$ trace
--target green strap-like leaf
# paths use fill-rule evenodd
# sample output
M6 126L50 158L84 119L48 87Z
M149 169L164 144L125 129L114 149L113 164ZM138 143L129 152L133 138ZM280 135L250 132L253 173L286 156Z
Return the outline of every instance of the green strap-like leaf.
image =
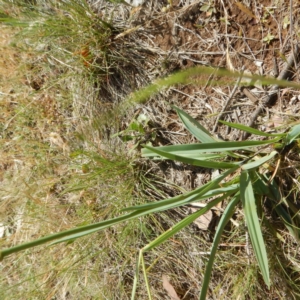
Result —
M197 157L201 158L201 153L211 153L231 151L236 150L247 149L253 147L274 143L279 141L280 138L275 138L275 139L263 141L248 141L226 142L222 141L222 142L195 144L177 145L157 147L154 149L176 155L191 157ZM141 154L145 157L150 157L157 156L157 152L154 152L153 148L146 145Z
M266 195L269 199L273 200L272 203L273 203L273 207L277 214L282 220L284 224L290 233L295 239L295 240L299 242L300 230L295 226L294 225L293 219L289 213L284 205L280 203L282 199L280 198L282 197L278 186L275 181L275 180L270 181L270 177L266 175L256 174L258 178L259 179L255 181L255 192L260 192L262 195Z
M185 155L181 155L173 154L169 152L160 150L163 147L156 147L156 148L144 145L145 148L160 156L164 157L171 160L179 161L184 163L202 167L206 168L217 169L226 169L235 167L237 165L234 163L219 162L213 161L203 160L195 158L191 158L187 152Z
M221 201L225 198L223 197L218 197L210 202L203 208L190 215L179 222L170 229L165 232L158 237L143 248L143 252L145 252L150 250L158 246L165 241L171 237L182 229L190 224L199 217L215 206Z
M175 106L171 106L177 113L188 131L201 142L204 143L212 143L216 142L216 141L206 129L188 114L182 110Z
M172 198L159 201L152 203L147 204L140 206L135 206L127 208L126 210L135 210L140 211L138 210L147 211L152 213L154 212L158 212L169 209L181 206L190 203L197 201L211 193L219 187L219 183L223 180L229 175L235 172L239 168L237 167L226 171L219 176L213 180L200 187L195 190L188 193L184 195L180 195ZM232 192L232 190L228 189L229 190L223 189L224 194L230 195Z
M214 197L220 194L225 194L229 195L236 192L239 188L239 184L233 184L227 187L215 188L212 189L212 185L208 185L212 182L210 182L186 194L170 198L141 205L137 206L132 206L121 210L123 211L127 211L142 210L152 208L157 208L161 207L162 208L166 205L170 204L170 203L174 204L179 205L179 203L183 203L181 205L189 204L190 203L202 201L212 197ZM205 186L209 186L210 190L206 192L203 196L199 196L201 191L202 191Z
M215 234L211 251L204 276L204 278L199 299L202 300L206 300L207 291L208 291L211 274L214 260L218 247L223 231L226 225L232 216L234 212L235 207L239 201L239 195L237 194L230 202L225 209L216 230L216 234Z
M287 145L293 142L300 134L300 124L296 124L298 125L293 126L289 132L288 133L286 137L286 143Z
M262 175L257 172L254 172L255 176L252 176L253 188L256 194L260 195L261 196L267 196L268 198L276 201L276 196L275 199L272 190L271 192L270 183L266 179L264 175Z
M131 298L131 300L135 300L137 286L139 277L139 273L140 267L142 263L143 258L143 254L142 249L139 251L139 255L137 260L135 274L133 284Z
M242 169L247 170L253 169L258 167L262 165L266 162L271 159L277 154L278 154L277 151L272 151L271 153L259 159L243 165L242 168Z
M266 250L264 242L256 209L255 199L251 182L249 175L247 171L243 171L240 177L240 182L241 198L243 205L247 225L249 233L252 243L253 247L262 275L267 286L270 287L270 282L268 262Z
M44 244L53 241L60 239L60 242L63 242L75 239L77 238L94 232L100 230L110 227L119 223L133 219L144 215L144 211L139 212L135 212L125 215L112 219L84 226L79 227L49 235L35 240L30 242L25 243L0 251L0 261L5 257L11 254Z
M230 127L238 129L242 131L243 131L256 135L270 137L279 136L283 136L286 134L282 133L276 133L272 134L266 133L251 127L245 125L234 123L228 122L221 120L219 120L219 122L224 124Z

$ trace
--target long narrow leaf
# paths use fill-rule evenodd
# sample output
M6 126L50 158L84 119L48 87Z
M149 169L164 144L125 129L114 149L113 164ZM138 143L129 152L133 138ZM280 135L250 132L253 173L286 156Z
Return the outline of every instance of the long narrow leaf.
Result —
M270 183L270 179L269 176L265 175L259 175L259 180L260 178L261 183L259 183L258 180L254 183L256 184L258 183L258 186L263 188L263 190L268 192L269 193L265 192L265 196L266 194L272 200L274 210L275 210L277 214L282 220L284 224L290 233L295 239L297 241L299 241L300 231L294 224L293 220L291 216L286 209L284 205L280 203L282 199L280 198L282 197L278 186L275 181L273 179ZM257 187L255 185L255 191L257 191Z
M264 175L262 177L260 173L255 172L255 177L253 176L251 177L253 184L253 188L256 194L263 196L267 196L268 198L276 201L276 197L274 197L274 195L270 187L270 184L267 179L266 181Z
M237 194L230 202L225 209L216 230L216 234L215 234L211 251L209 258L209 260L207 264L203 282L199 299L202 300L206 300L207 291L208 291L211 274L214 260L218 247L223 231L226 225L232 216L234 212L235 207L239 201L239 195Z
M270 144L277 142L281 138L275 138L275 139L263 141L248 141L226 142L219 142L211 143L195 144L175 145L169 146L155 147L160 151L167 152L171 154L192 157L196 157L197 153L201 159L201 153L212 153L230 151L236 150L247 149L252 147ZM142 155L145 157L150 157L157 156L157 152L154 152L152 147L145 146L142 150Z
M201 160L212 160L216 159L220 160L224 159L228 156L227 152L221 153L212 153L206 154L208 153L201 153L199 156L199 153L195 151L191 152L188 153L184 152L183 153L184 155L188 155L189 158L193 158ZM163 156L161 156L156 153L152 152L152 159L159 159L157 160L165 159L165 157ZM241 156L237 156L236 154L235 158L241 158ZM183 155L178 154L178 155L183 156ZM156 149L159 148L161 147L157 147Z
M35 240L30 242L25 243L6 249L2 250L0 253L0 260L9 255L14 253L34 247L56 240L61 238L60 242L68 241L68 240L83 236L99 230L101 230L122 222L136 218L140 217L140 216L144 215L143 211L139 212L135 212L125 215L112 219L84 226L79 227L49 235Z
M247 171L243 171L240 178L241 197L245 214L245 216L250 236L255 254L263 277L265 282L268 287L270 286L270 282L268 262L266 250L257 214L255 202L255 199L251 182L249 175Z
M190 153L184 152L183 155L177 154L175 155L183 156L187 156L192 159L192 158L203 161L206 160L211 160L211 161L215 160L219 160L223 161L228 156L227 152L221 153L208 153L210 154L202 153L200 154L194 151L195 152L188 152ZM153 151L152 153L152 157L151 158L155 160L158 160L167 159L163 156L161 156L157 154L158 153ZM245 159L245 157L239 156L234 157L237 158L241 158ZM158 146L157 148L159 148Z
M295 239L295 240L299 242L299 237L300 231L293 223L293 221L290 215L287 211L285 207L281 204L277 205L275 205L274 208L277 214L281 219L286 227L290 233Z
M162 234L143 248L143 252L149 251L150 250L158 246L165 241L171 237L182 229L190 224L199 217L215 206L221 201L223 200L223 197L220 197L213 200L207 204L204 208L200 209L182 220L175 225L173 227Z
M142 248L139 252L138 258L137 259L136 268L133 284L131 298L131 300L134 300L135 298L136 292L139 276L140 264L141 266L142 260L143 255Z
M254 128L244 125L235 123L227 122L228 121L219 120L219 122L224 124L230 127L238 129L242 131L243 131L256 135L270 137L280 136L284 136L286 134L284 133L274 133L272 134L263 132Z
M300 124L296 124L298 125L293 126L289 132L288 133L286 137L286 143L287 145L293 142L300 134Z
M177 113L188 131L201 142L204 143L212 143L216 142L216 141L206 129L188 114L182 110L175 106L171 106Z
M236 166L236 164L232 163L220 162L203 160L195 158L191 158L187 153L184 155L179 155L173 154L169 152L160 150L161 147L156 147L156 148L144 145L145 148L160 156L164 157L171 160L179 161L184 163L202 167L206 168L217 169L224 169L231 168Z
M247 170L253 169L258 167L262 165L267 162L267 161L271 159L277 154L278 154L277 151L272 151L270 154L263 157L259 159L246 164L242 166L242 169Z
M124 209L121 211L127 211L142 210L150 208L150 207L154 208L162 207L167 204L173 203L177 203L178 205L179 201L180 201L184 200L183 204L189 204L197 201L197 202L205 200L223 193L229 195L235 192L239 189L239 184L232 184L231 186L212 189L207 192L202 196L199 196L199 191L200 193L204 186L202 186L186 194L177 196L171 198L153 202L137 206L132 206ZM209 186L208 182L205 186Z
M256 173L256 179L253 185L255 192L260 195L266 196L272 201L273 207L277 214L282 220L284 224L290 233L295 239L297 241L299 241L300 231L294 224L293 220L291 216L286 209L286 207L280 203L281 201L281 194L277 185L273 179L270 183L270 177L264 174L263 175Z
M141 264L142 262L142 267L144 278L145 283L147 291L148 297L149 300L153 300L152 299L150 288L150 285L148 279L147 272L144 259L144 256L142 255L142 259ZM143 250L142 254L143 252L144 252Z

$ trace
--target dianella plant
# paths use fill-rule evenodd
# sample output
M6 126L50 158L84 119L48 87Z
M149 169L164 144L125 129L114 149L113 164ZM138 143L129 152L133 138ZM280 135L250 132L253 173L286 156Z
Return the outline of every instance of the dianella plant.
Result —
M298 224L300 220L296 209L284 194L280 187L280 181L278 177L282 176L282 165L286 167L290 161L288 156L291 152L299 154L300 144L300 124L294 124L286 133L267 133L242 125L221 121L226 125L261 137L252 141L225 141L214 138L207 130L188 114L177 107L172 107L176 111L187 130L200 142L193 144L153 147L145 144L141 155L146 158L175 160L184 163L205 168L222 170L219 176L190 192L163 200L123 209L124 215L97 223L79 227L47 236L28 243L22 244L1 251L1 260L13 253L50 242L53 244L70 241L126 221L193 203L203 201L207 205L185 218L144 247L139 252L135 277L131 299L135 299L140 270L143 271L149 297L151 299L150 288L147 278L147 272L144 261L144 253L156 247L164 242L221 202L227 203L218 223L206 268L204 279L201 286L200 299L206 298L214 260L224 228L232 217L237 207L243 206L245 219L256 258L265 284L269 287L271 283L270 279L267 252L262 232L262 227L267 220L263 217L264 203L271 203L272 208L294 238L298 242L299 235ZM270 222L266 227L270 228Z
M186 194L154 203L132 208L134 211L153 208L160 210L172 208L190 203L214 199L207 202L206 206L187 217L170 230L165 233L141 250L140 262L143 262L142 253L156 246L195 220L214 206L225 200L227 204L216 230L201 290L200 299L206 299L213 263L224 228L233 215L236 207L241 205L244 211L245 219L256 258L265 284L269 287L271 283L270 279L267 253L261 228L266 220L258 213L263 211L263 203L267 201L272 204L272 208L285 225L297 242L299 235L298 223L299 219L297 209L291 209L292 214L286 213L293 205L284 196L279 186L278 177L282 176L281 164L287 164L287 155L293 149L299 152L299 142L297 138L300 133L300 124L296 124L286 133L266 133L243 125L221 121L228 126L262 137L262 140L248 141L228 141L218 140L211 136L209 132L188 114L176 107L173 107L188 130L200 143L194 144L155 147L145 146L142 152L144 157L149 157L157 159L168 159L206 168L223 170L220 176L210 181L204 185Z

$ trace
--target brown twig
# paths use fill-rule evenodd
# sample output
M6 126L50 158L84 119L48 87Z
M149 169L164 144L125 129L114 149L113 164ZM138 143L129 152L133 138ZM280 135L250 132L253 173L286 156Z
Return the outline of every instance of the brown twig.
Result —
M293 70L293 66L296 66L298 63L300 58L300 54L299 47L297 44L295 47L295 52L292 51L289 57L285 66L277 78L279 80L291 80L294 74ZM267 96L266 96L262 99L261 103L253 113L251 116L250 121L247 125L247 126L252 127L254 124L258 116L262 113L266 106L267 106L276 98L278 89L279 89L279 86L275 84L276 85L272 85ZM244 140L250 136L250 133L244 133L243 137L242 135L242 140Z

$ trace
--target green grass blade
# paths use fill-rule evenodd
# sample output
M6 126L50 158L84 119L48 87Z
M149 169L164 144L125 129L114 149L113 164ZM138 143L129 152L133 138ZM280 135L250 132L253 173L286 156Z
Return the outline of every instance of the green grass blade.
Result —
M281 204L277 205L275 205L274 208L278 216L279 216L290 233L295 239L295 240L299 242L299 228L295 227L293 223L293 221L290 215L287 211L285 207Z
M278 186L275 180L270 181L270 176L265 174L261 174L257 172L255 172L255 177L251 175L254 173L250 173L253 184L254 190L258 194L266 196L275 201L273 202L277 204L282 200L282 195Z
M81 230L83 231L75 234L73 234L69 235L60 239L56 240L55 241L50 243L49 246L55 245L64 242L69 242L74 241L79 238L84 237L84 236L92 234L100 230L102 230L105 228L94 228L96 229L86 230ZM111 225L112 226L116 224ZM110 227L109 225L108 227Z
M171 106L176 111L187 130L202 143L212 143L216 142L216 138L215 140L208 131L198 122L188 114L182 110L175 106Z
M252 243L253 247L262 275L267 286L270 287L270 282L268 262L266 250L257 214L254 194L250 178L248 172L243 171L240 178L241 199L242 201L245 214L246 221L249 233Z
M253 188L256 194L268 197L272 201L273 207L277 214L282 220L284 224L290 233L295 239L299 241L299 232L300 232L297 228L293 226L293 222L291 217L284 206L284 205L280 204L281 198L282 197L278 187L275 181L273 179L270 183L270 177L264 174L263 175L256 173L255 181L253 184Z
M162 157L172 160L179 161L184 163L202 167L206 168L217 169L226 169L231 168L236 166L236 164L232 163L220 162L203 160L195 158L190 158L187 151L184 155L180 155L172 154L172 153L160 150L161 147L156 147L156 148L144 145L145 148L152 151L152 152L157 154Z
M277 214L279 216L290 233L295 239L295 240L299 242L300 230L293 225L293 221L291 216L286 209L285 205L280 204L281 198L281 194L279 189L275 181L273 180L269 183L269 176L263 175L256 173L257 177L253 185L255 192L260 195L267 196L271 201L272 199L273 208Z
M268 180L265 180L265 177L260 174L256 172L255 175L256 175L255 178L252 178L253 184L253 188L256 194L260 195L261 196L267 196L268 198L276 201L270 187L270 182L269 184Z
M149 212L158 212L172 208L178 207L183 205L197 201L203 196L217 188L218 188L220 182L226 178L227 176L236 171L238 167L228 170L212 181L209 182L197 189L189 193L184 195L180 195L172 198L145 205L144 209L142 209L142 212L148 211ZM131 210L135 209L138 210L144 206L137 207L139 206L135 206L126 209ZM226 194L228 195L232 193L230 190Z
M290 233L295 239L295 240L299 242L300 231L294 224L293 218L291 216L284 205L280 203L282 199L282 197L278 186L274 180L273 179L270 183L269 180L270 180L268 176L263 174L260 178L261 182L260 186L265 185L264 190L268 189L269 193L265 193L269 198L273 200L273 207L277 214L279 216ZM255 184L257 183L256 181Z
M214 153L219 152L223 152L236 150L247 149L253 147L270 144L277 142L281 139L276 137L275 139L263 141L248 141L226 142L219 142L211 143L195 144L177 145L157 147L154 149L176 155L192 157L197 157L197 155L201 158L200 154L210 152ZM146 146L142 150L142 157L150 157L157 156L157 152L154 152L152 147Z
M215 206L221 201L225 198L224 197L220 197L215 199L210 202L203 208L197 211L185 218L170 229L165 232L158 237L153 241L143 248L144 252L152 249L158 246L167 240L179 231L190 224L199 217L205 213L209 210L214 206Z
M287 145L293 142L300 134L300 124L296 124L298 125L293 126L289 132L288 133L286 137L286 141L285 139L286 145Z
M153 202L141 205L128 207L129 208L122 209L122 211L126 211L143 210L153 208L163 207L166 205L171 203L174 204L176 203L179 206L179 203L183 203L181 205L183 205L191 203L198 201L199 202L218 195L223 193L229 195L235 192L239 189L239 184L233 184L227 187L215 188L210 187L211 189L202 196L199 196L201 191L205 186L209 186L210 183L208 183L203 186L194 190L193 191L183 195L176 196L171 198Z
M211 251L208 263L207 264L203 282L199 299L201 300L205 300L209 286L210 279L214 260L218 247L223 231L226 225L232 216L234 212L235 207L239 201L239 197L240 196L236 195L235 196L229 203L225 209L216 230L216 234L215 234Z
M133 284L131 296L131 300L134 300L135 298L136 292L139 276L140 265L141 265L143 255L142 248L139 252L138 258L137 259L136 268Z
M275 133L271 134L263 132L254 128L245 125L234 123L228 122L221 120L219 120L219 122L233 128L239 129L239 130L243 131L256 135L270 137L280 136L284 136L287 134L283 133Z
M207 154L205 153L201 153L199 156L199 152L194 151L190 151L188 154L188 157L191 158L199 159L204 160L223 159L227 157L227 153L211 153ZM153 157L153 159L165 159L164 156L159 156L157 153L153 152L150 153L150 151L146 154L150 156L147 157ZM186 152L182 152L182 154L175 154L182 156L187 154ZM236 158L241 158L237 156L236 156ZM155 149L159 148L161 147L158 147Z
M244 170L248 170L252 169L257 168L265 163L269 160L273 158L274 156L278 154L277 151L272 151L271 153L259 159L246 164L242 166L243 171Z
M142 267L145 283L147 291L148 297L149 300L153 300L152 299L150 288L150 285L148 280L147 273L145 265L144 257L143 255L144 251L142 251L142 255L141 260Z
M202 195L218 186L219 182L223 180L227 175L216 179L210 182L203 186L195 193L195 191L185 195L181 195L177 197L156 202L152 204L141 206L144 208L138 207L133 207L129 208L136 211L124 216L127 217L126 221L139 217L153 213L161 212L169 209L178 207L183 205L201 200ZM88 230L82 230L81 232L66 236L61 239L57 240L50 245L60 243L70 241L106 228L107 227L98 227ZM232 190L228 188L223 188L223 194L222 199L224 199L231 195L236 189ZM107 220L117 222L117 223L112 223L109 227L118 223L119 223L118 218ZM208 194L205 198L206 199L210 197Z
M116 224L136 218L140 216L144 215L143 211L139 212L135 212L125 215L112 219L84 226L79 227L49 235L35 240L31 242L25 243L6 249L2 250L0 253L0 260L9 255L14 253L34 247L56 240L61 238L60 242L68 241L68 240L83 236L94 232L100 230L107 228Z

